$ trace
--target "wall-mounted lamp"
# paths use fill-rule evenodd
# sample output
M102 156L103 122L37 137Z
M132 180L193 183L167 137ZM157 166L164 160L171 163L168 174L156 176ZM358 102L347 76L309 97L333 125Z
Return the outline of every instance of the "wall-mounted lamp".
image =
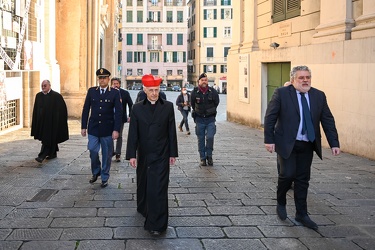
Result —
M270 48L271 47L275 49L279 47L281 45L275 42L274 42L270 44Z
M200 47L201 45L200 41L199 43L198 41L197 46Z

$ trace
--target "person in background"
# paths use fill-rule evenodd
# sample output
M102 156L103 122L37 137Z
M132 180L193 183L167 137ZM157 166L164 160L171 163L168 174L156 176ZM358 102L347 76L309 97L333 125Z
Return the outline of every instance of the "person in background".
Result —
M109 86L109 77L111 73L106 68L100 68L95 72L99 82L99 86L89 88L86 97L82 112L81 133L82 137L88 135L88 148L90 153L92 177L89 181L89 183L95 183L100 175L102 180L101 187L103 188L107 187L110 174L111 160L113 152L113 141L118 138L122 122L122 107L118 90L114 89ZM99 155L100 147L102 152L102 164L99 159Z
M129 110L129 116L130 116L131 110L133 103L133 102L128 91L122 88L121 87L121 79L117 77L113 77L112 79L111 77L111 86L116 89L119 90L120 94L120 100L122 104L122 122L121 126L117 140L114 141L114 143L113 148L114 146L113 154L115 157L116 162L120 162L121 160L121 153L123 141L123 131L124 125L127 121L128 123L130 119L127 114L127 106Z
M145 217L144 229L149 231L152 236L158 236L166 231L168 222L168 187L169 181L170 165L174 165L178 154L175 118L173 103L165 100L159 96L161 78L155 78L151 75L143 75L142 81L147 98L140 102L134 104L132 109L127 142L126 159L130 161L130 165L136 169L137 187L137 211Z
M216 133L216 121L217 107L220 101L219 96L217 92L214 88L208 86L208 79L206 73L202 73L199 77L198 82L198 86L192 91L191 96L192 116L196 125L195 131L198 139L198 150L200 157L200 165L203 166L213 166L213 159L212 157L214 141L214 136Z
M62 95L56 92L51 89L51 84L49 80L43 80L41 84L42 91L37 94L35 98L32 117L31 134L35 139L40 140L42 144L40 152L35 160L41 163L46 159L52 159L57 157L57 151L59 151L58 144L68 140L69 138L68 125L67 121L68 117L67 107Z
M294 181L294 199L296 210L295 220L301 223L306 227L316 230L318 227L316 223L309 218L307 207L307 196L314 150L322 160L321 134L320 125L322 126L331 149L333 155L339 155L340 153L338 134L336 128L334 118L328 106L325 94L319 90L311 87L311 70L306 66L296 66L291 71L290 75L291 81L291 85L276 89L268 105L265 116L264 123L264 141L266 150L271 153L277 151L277 161L279 165L276 212L281 220L287 219L286 202L286 193Z
M184 124L186 129L187 135L190 135L190 133L188 121L188 117L189 113L191 110L190 98L190 94L188 94L186 88L184 87L183 89L182 87L181 94L177 97L176 102L177 107L178 105L178 110L180 111L183 118L181 121L179 126L178 127L180 132L183 132L183 128L182 128Z

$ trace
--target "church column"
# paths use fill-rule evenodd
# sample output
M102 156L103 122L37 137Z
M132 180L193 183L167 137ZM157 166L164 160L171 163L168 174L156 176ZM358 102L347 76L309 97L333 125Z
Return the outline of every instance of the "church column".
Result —
M362 15L355 19L356 25L357 26L352 29L352 39L368 37L374 37L375 35L375 1L373 0L363 0L362 11Z
M327 42L349 40L351 37L351 31L354 25L354 21L352 15L352 0L341 0L333 1L321 0L320 3L321 8L320 13L320 25L315 28L317 32L313 37L313 43L322 43Z

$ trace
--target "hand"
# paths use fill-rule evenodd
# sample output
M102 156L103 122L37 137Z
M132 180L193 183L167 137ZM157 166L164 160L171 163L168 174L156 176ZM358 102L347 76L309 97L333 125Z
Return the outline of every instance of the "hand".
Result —
M130 121L130 117L128 117L127 120L128 124Z
M170 157L169 160L170 165L174 165L176 161L176 158L174 157Z
M275 144L265 144L265 146L268 152L273 153L275 150Z
M336 147L331 148L332 151L332 155L336 156L340 154L340 148Z
M134 168L136 168L136 158L132 158L128 161L130 161L130 165Z
M81 134L84 138L86 135L86 131L88 130L84 129L81 129Z
M112 135L112 139L115 140L119 137L119 132L117 131L113 131Z

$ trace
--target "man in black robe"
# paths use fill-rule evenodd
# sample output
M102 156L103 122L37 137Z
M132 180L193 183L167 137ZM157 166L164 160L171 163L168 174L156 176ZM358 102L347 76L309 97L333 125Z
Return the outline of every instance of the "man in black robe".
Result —
M136 169L137 177L137 211L145 217L144 229L149 231L151 235L156 236L160 235L167 229L168 217L168 189L170 166L174 164L178 155L176 129L173 103L165 100L159 97L161 78L155 78L151 75L144 75L142 79L144 90L147 95L146 99L133 105L130 121L127 144L126 159L130 161L130 165Z
M44 159L52 159L57 157L57 151L59 151L58 144L63 142L69 139L68 125L67 122L68 116L66 104L61 94L56 92L51 89L51 84L49 80L44 80L41 85L42 91L36 95L33 109L31 133L31 136L34 136L34 139L40 140L42 144L40 152L35 160L42 164Z

